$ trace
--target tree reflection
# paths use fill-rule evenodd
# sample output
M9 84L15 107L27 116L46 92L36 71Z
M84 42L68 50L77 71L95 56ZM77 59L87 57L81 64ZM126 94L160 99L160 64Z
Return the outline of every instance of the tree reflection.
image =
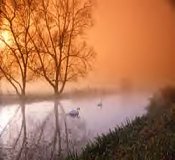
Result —
M38 159L47 160L61 160L68 154L73 150L77 151L87 142L88 138L88 133L86 129L86 124L83 118L75 118L69 117L65 110L64 105L58 100L60 99L55 99L53 106L47 114L46 117L42 115L41 122L34 116L32 112L30 112L28 104L27 105L24 98L20 103L19 107L15 108L13 116L9 120L7 124L0 134L1 141L0 151L2 151L3 158L8 160L40 160ZM37 114L41 114L39 110L36 110Z

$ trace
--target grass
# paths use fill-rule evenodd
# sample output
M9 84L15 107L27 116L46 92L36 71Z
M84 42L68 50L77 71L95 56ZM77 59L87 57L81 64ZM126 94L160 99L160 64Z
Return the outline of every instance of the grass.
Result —
M147 115L140 117L135 118L135 120L131 122L129 121L124 125L116 128L115 130L111 131L106 135L102 135L97 137L95 141L88 144L82 151L80 155L73 153L68 156L66 160L175 160L175 88L167 87L169 88L164 89L153 97L150 101L150 105L147 107L148 111Z

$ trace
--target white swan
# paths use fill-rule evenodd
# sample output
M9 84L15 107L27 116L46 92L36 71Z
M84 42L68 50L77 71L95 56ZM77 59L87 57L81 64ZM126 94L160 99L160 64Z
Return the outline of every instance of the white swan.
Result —
M71 110L68 114L70 117L77 118L75 117L79 118L79 114L80 108L75 109Z

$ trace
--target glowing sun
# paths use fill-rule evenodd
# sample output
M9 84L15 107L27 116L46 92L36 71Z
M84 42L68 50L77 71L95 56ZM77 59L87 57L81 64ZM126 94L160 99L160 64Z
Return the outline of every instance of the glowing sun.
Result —
M0 50L5 48L6 46L11 44L12 42L10 34L8 31L4 31L0 33Z

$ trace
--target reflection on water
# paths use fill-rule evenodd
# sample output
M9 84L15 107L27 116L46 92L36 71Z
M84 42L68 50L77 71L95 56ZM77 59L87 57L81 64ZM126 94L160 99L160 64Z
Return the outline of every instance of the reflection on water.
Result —
M94 138L97 134L106 133L110 129L114 128L115 126L125 122L126 118L132 119L136 116L140 116L146 112L145 107L147 105L150 94L146 93L133 93L131 94L106 96L102 99L101 97L86 99L65 99L60 101L56 100L55 102L43 102L28 104L21 103L21 105L2 106L0 109L0 139L1 147L0 151L4 153L4 159L13 159L17 157L16 159L47 159L54 159L54 157L60 157L66 154L72 149L80 151L80 148L86 144L89 140ZM72 118L68 113L76 108L80 108L79 113L79 117Z

